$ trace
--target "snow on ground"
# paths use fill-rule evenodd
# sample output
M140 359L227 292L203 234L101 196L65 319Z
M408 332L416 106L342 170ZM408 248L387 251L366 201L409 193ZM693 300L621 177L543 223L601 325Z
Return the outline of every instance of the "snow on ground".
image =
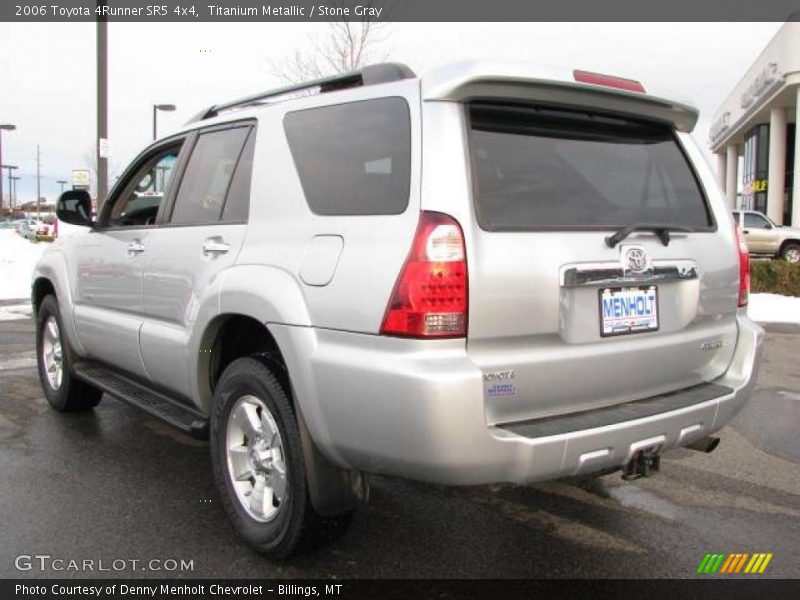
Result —
M43 252L50 245L45 242L34 243L22 238L12 230L0 230L0 300L28 300L30 296L31 275L34 266ZM800 323L800 298L783 296L774 294L751 294L749 302L748 313L751 318L760 322ZM29 306L23 302L18 305L0 306L0 320L27 318L30 314ZM62 236L72 234L74 229L80 232L81 228L59 223L59 231Z
M0 300L17 299L30 299L31 276L35 265L41 255L50 244L46 242L32 242L23 238L12 229L1 229L0 234Z
M793 297L774 294L759 293L761 294L751 294L748 305L748 315L752 319L759 322L786 323L800 323L800 297Z

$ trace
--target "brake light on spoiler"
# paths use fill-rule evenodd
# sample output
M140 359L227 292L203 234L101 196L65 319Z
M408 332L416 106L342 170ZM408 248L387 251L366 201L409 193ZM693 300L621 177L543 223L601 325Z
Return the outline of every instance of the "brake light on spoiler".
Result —
M642 83L635 80L620 77L579 70L574 70L573 73L574 80L581 83L586 83L606 87L620 89L633 92L645 93L646 91Z

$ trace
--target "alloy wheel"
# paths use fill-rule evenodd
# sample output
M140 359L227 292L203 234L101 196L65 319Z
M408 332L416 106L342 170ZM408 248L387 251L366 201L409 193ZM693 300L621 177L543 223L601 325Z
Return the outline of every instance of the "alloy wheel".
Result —
M274 519L286 502L288 493L286 465L281 435L274 417L264 402L253 395L244 395L233 404L228 420L225 443L228 476L240 504L251 517L260 522L267 522Z
M60 332L56 318L51 315L46 321L43 328L42 339L42 357L46 375L49 386L54 390L58 390L61 386L63 377L63 351L60 336Z

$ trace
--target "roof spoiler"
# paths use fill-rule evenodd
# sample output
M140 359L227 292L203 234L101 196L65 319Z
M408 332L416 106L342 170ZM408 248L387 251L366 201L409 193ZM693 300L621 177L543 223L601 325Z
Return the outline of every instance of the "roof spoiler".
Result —
M536 70L525 64L478 61L458 64L438 69L422 78L422 100L446 100L464 102L494 100L528 102L568 108L591 109L613 114L636 117L669 123L680 131L692 131L698 119L698 110L686 103L668 100L659 96L601 85L576 81L573 71L550 71Z
M315 80L304 82L270 90L248 96L229 102L213 105L200 112L186 123L191 123L214 117L225 111L263 104L268 100L291 94L317 89L318 93L324 93L348 88L393 82L416 77L415 73L406 65L398 63L380 63L363 67L362 69Z

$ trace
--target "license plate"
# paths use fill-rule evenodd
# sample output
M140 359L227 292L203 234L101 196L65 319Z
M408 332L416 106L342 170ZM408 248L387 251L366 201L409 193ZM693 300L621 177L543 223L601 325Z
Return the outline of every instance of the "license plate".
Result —
M600 314L601 336L606 337L654 331L659 329L658 308L658 294L656 286L641 286L643 287L605 288L600 290Z

